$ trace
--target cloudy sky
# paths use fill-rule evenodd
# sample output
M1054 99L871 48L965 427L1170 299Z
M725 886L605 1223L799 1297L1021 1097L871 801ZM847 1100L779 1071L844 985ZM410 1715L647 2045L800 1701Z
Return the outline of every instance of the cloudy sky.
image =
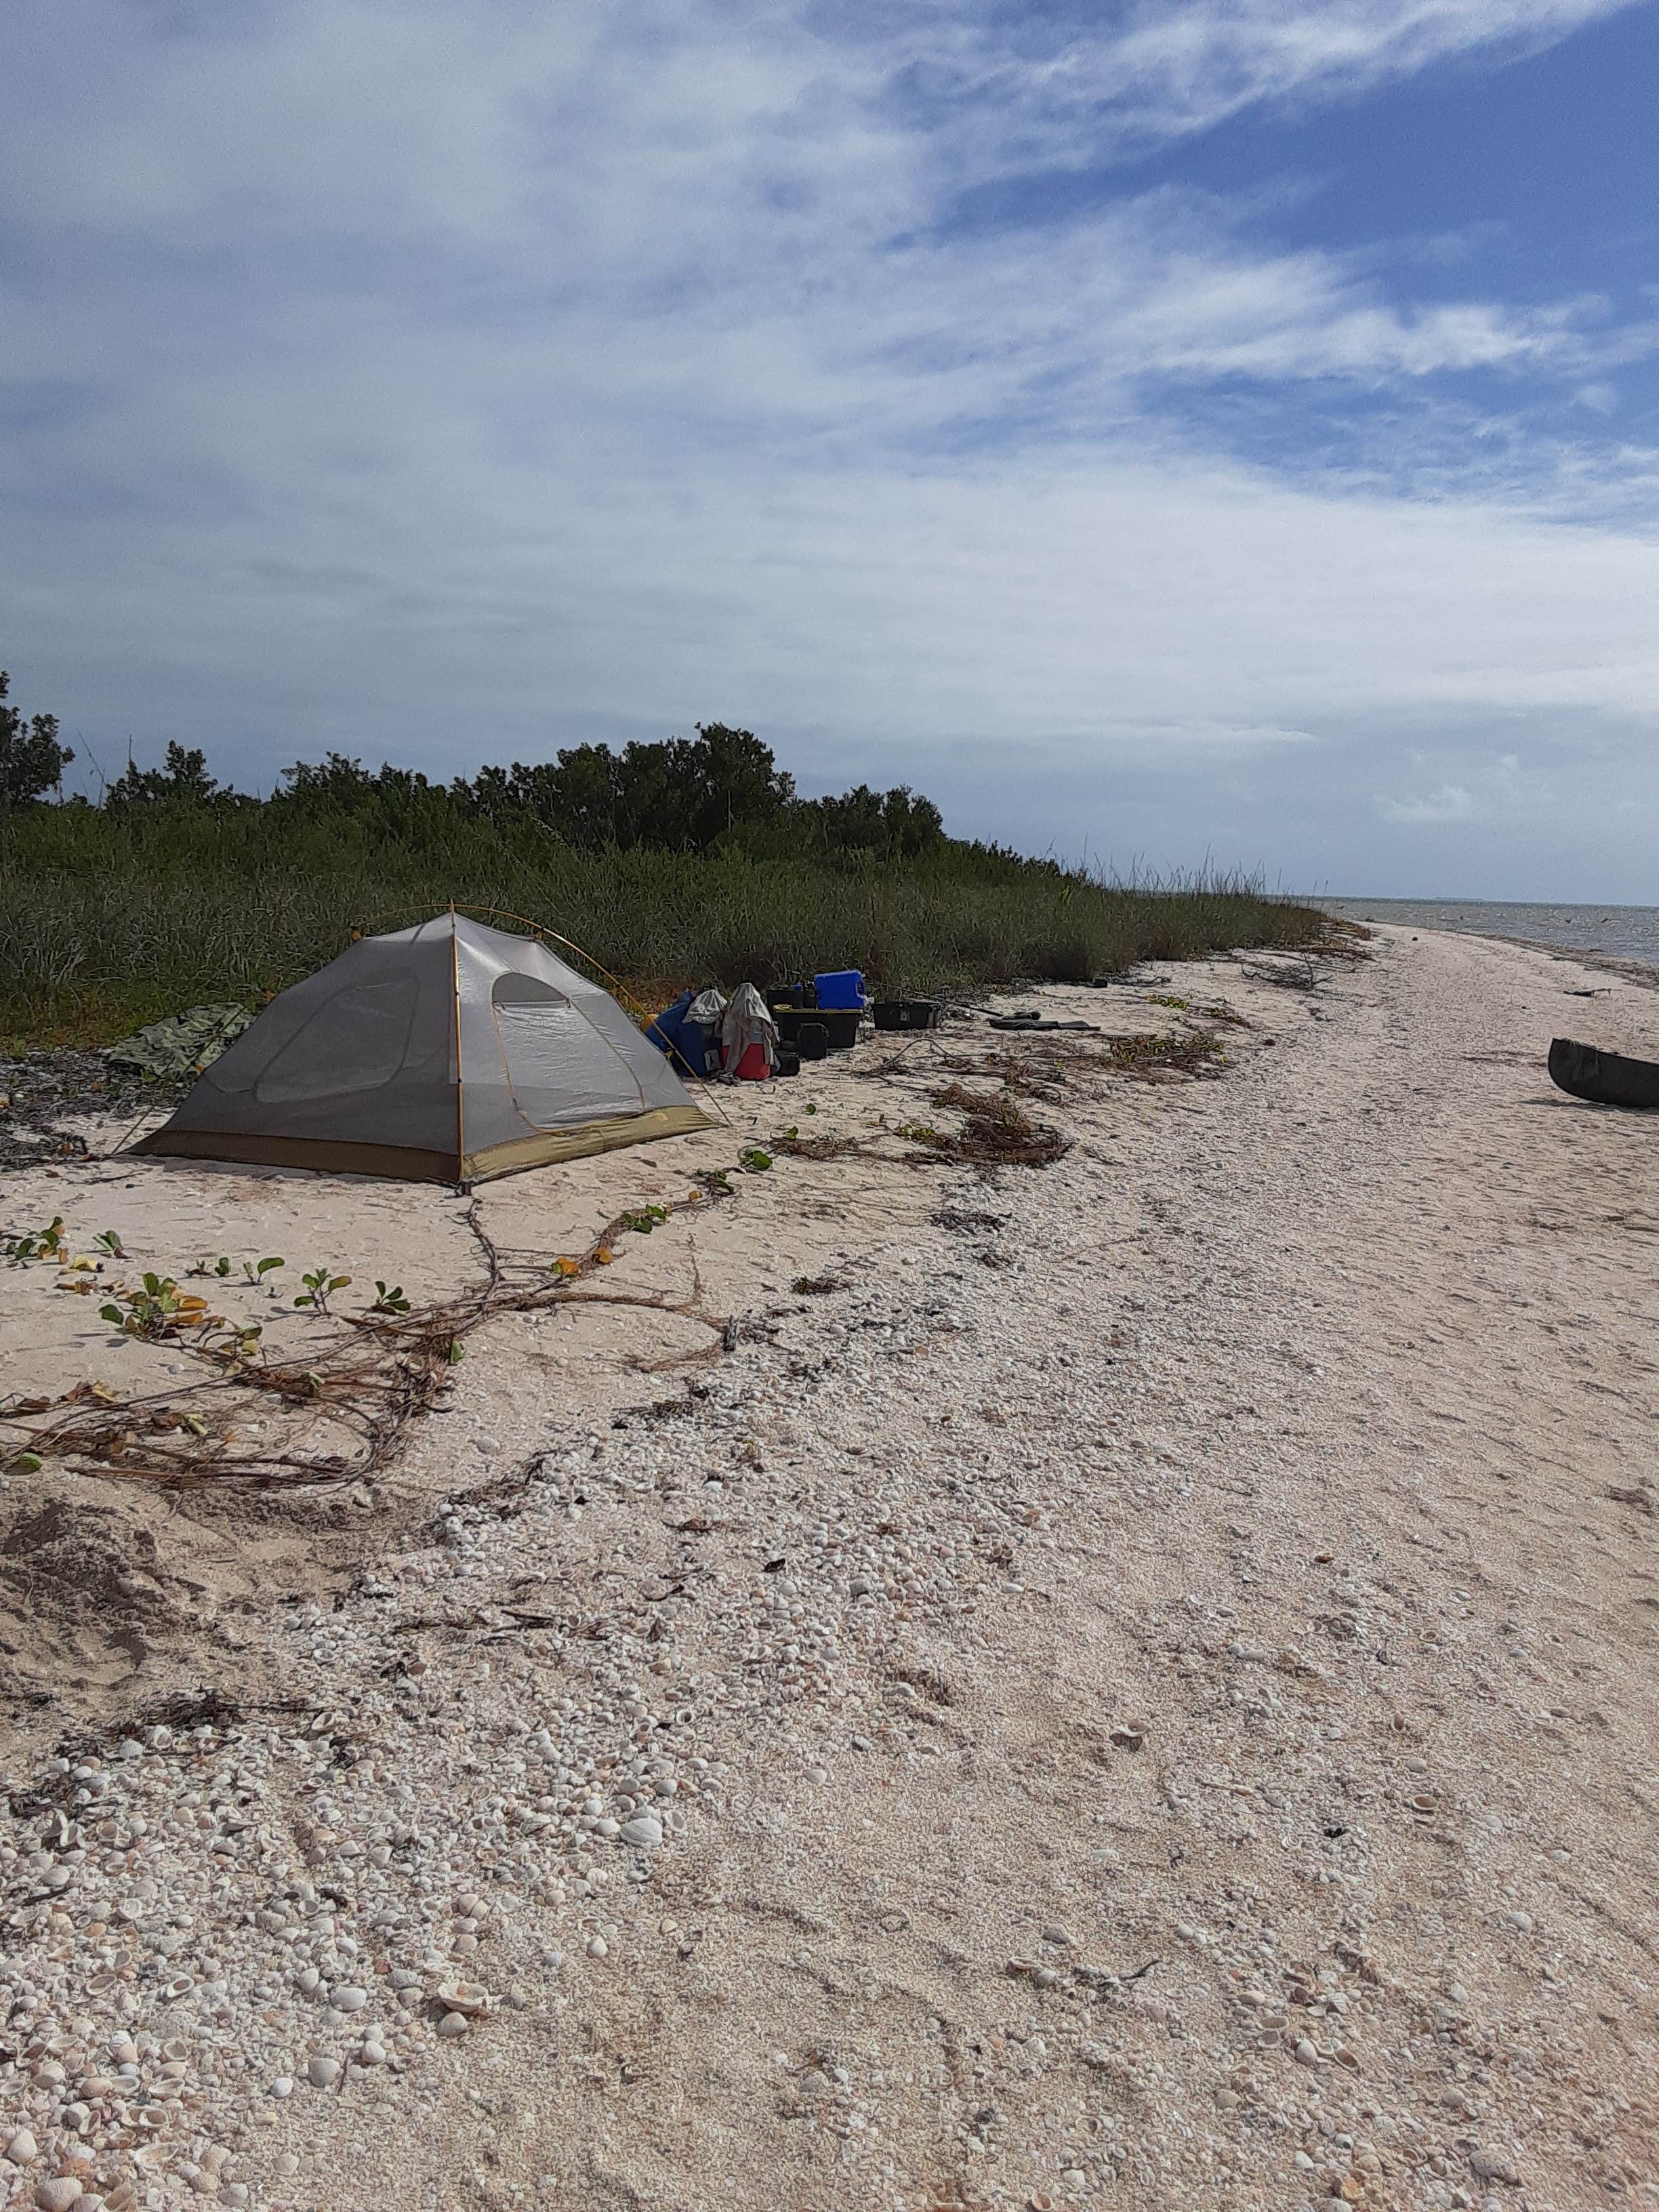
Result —
M11 16L0 113L0 663L107 770L180 738L246 787L329 747L443 773L724 719L763 733L807 791L908 780L939 799L952 829L1129 867L1243 866L1303 889L1652 901L1659 896L1659 158L1652 125L1659 8L1593 0L60 0Z

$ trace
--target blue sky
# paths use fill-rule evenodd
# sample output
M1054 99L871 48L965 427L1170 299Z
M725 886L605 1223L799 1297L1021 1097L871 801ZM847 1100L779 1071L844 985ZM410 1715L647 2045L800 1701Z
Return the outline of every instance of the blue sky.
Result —
M761 731L808 790L906 779L939 798L952 828L1131 868L1221 865L1358 892L1654 900L1659 879L1659 371L1658 9L1577 0L1233 0L1169 6L595 4L561 13L531 0L63 0L12 25L0 112L0 664L107 769L179 737L246 786L330 746L442 773L723 719Z

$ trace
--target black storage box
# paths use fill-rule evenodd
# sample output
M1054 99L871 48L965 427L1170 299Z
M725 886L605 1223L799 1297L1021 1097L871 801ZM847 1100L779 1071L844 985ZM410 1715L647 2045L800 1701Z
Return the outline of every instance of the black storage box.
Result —
M808 1006L801 1007L780 1006L774 1005L772 1011L781 1041L797 1041L804 1025L812 1024L853 1025L854 1031L859 1017L855 1012L842 1013ZM829 1048L842 1048L836 1042L836 1029L830 1027L828 1036ZM848 1045L856 1040L854 1035L847 1035L842 1042Z
M829 1032L822 1018L815 1017L798 1020L793 1041L800 1061L820 1060L825 1057L829 1048Z
M822 1058L823 1049L840 1052L856 1045L861 1014L859 1010L807 1009L783 1009L773 1011L781 1040L799 1042L803 1059ZM821 1031L823 1046L815 1053L806 1042L809 1031Z
M873 1007L874 1026L880 1031L914 1030L929 1029L937 1026L939 1009L937 1002L918 1000L908 1000L877 1001Z

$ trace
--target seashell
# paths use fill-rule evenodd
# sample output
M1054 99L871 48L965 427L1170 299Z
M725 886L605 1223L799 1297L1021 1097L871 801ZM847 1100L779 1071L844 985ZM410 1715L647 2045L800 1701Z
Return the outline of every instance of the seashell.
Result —
M493 2010L495 2000L483 1985L456 1979L441 1983L437 1991L438 1997L448 2011L469 2017L483 2017Z

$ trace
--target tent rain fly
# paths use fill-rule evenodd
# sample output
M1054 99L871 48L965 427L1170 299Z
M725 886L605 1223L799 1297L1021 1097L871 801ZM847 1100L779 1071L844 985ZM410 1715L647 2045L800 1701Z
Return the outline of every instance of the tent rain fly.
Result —
M357 940L325 968L280 995L204 1073L167 1123L132 1147L138 1153L204 1158L417 1180L471 1182L710 1126L669 1066L607 992L561 961L545 945L448 912L409 930Z

